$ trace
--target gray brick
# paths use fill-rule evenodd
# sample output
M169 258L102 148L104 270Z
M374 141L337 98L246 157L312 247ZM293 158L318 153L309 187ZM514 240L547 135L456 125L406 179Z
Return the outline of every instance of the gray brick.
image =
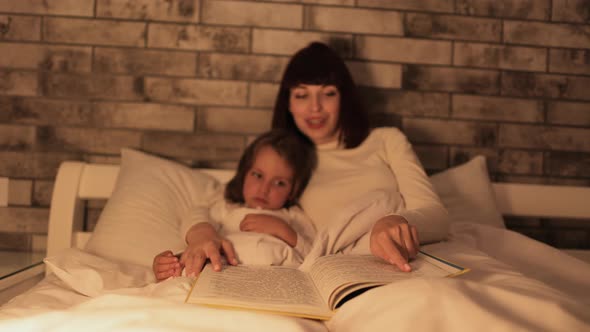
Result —
M263 27L288 28L297 29L302 27L303 17L303 9L302 5L261 3L237 1L217 0L213 1L209 0L203 0L202 11L202 17L203 23L212 24L220 24Z
M84 128L47 127L38 128L37 147L40 151L56 151L83 152L113 154L118 154L123 147L138 148L141 142L141 133L135 131L113 130L108 129Z
M397 114L401 116L405 116L448 117L450 99L448 94L444 93L429 93L409 91L396 90L374 89L364 88L360 90L360 96L363 103L369 112L374 113L378 113Z
M354 6L354 4L355 0L301 0L302 3L309 4L333 5L350 6ZM284 2L288 2L291 0L271 0L269 1Z
M95 103L92 114L92 123L94 127L115 128L149 129L156 130L167 130L193 132L195 117L194 111L192 107L172 105L164 105L149 103L103 103Z
M119 18L139 20L162 21L189 22L195 23L199 21L199 0L96 0L96 5L97 17Z
M378 127L393 127L402 128L402 117L397 114L388 113L384 113L370 112L373 110L369 109L368 118L369 116L369 125L371 128Z
M274 107L275 102L278 92L279 88L279 84L259 83L250 83L250 89L249 100L248 105L252 107L263 108L267 107L270 108Z
M39 206L46 207L50 206L51 202L54 185L54 181L39 180L35 180L33 185L33 189L32 202L35 206Z
M247 101L247 84L243 82L229 81L186 79L148 78L145 81L145 88L146 94L151 100L173 102L189 104L212 105L245 106Z
M550 10L550 0L458 0L456 4L458 13L466 15L485 16L528 19L542 20L546 20L549 18Z
M543 172L543 152L516 150L512 150L508 149L506 150L501 150L499 154L499 158L496 171L498 172L512 174L535 175L541 175Z
M542 176L531 176L515 175L499 174L497 177L498 181L505 182L536 184L566 185L579 186L590 186L590 180L586 179L578 179L558 177Z
M314 41L320 41L331 45L342 57L346 58L350 57L352 48L352 36L344 34L325 33L301 31L275 30L255 29L253 30L252 45L252 52L262 54L275 54L291 56L296 52L310 43Z
M35 99L15 97L0 97L0 121L7 121L14 123L36 125L90 125L92 114L91 104L87 102L83 102L60 100L55 100L36 98Z
M412 143L418 143L453 144L465 145L480 146L486 147L495 145L497 138L497 132L495 124L473 122L421 119L403 118L403 129Z
M547 109L547 122L552 124L580 126L585 127L590 127L590 103L559 102L549 102Z
M38 83L37 74L33 72L21 71L6 69L0 69L0 95L30 96L36 96L38 93Z
M541 48L521 47L512 46L474 43L466 43L456 42L454 46L454 58L453 62L455 65L475 67L492 68L532 71L546 71L547 54L546 50Z
M41 39L41 17L16 16L0 15L0 40L12 40L33 41L37 41Z
M428 170L437 170L435 171L446 169L448 166L448 148L440 146L413 145L413 147L421 162L423 167Z
M542 101L527 99L503 98L466 95L453 95L453 107L452 118L465 119L489 120L515 122L544 122L544 106Z
M586 25L560 24L543 23L535 22L513 21L504 21L504 41L507 43L560 47L583 48L590 49L590 26Z
M565 73L577 74L590 75L590 50L564 49L551 49L549 57L550 58L549 69L550 72Z
M35 127L10 124L0 124L0 149L5 150L28 150L33 148L36 134Z
M134 46L143 47L145 43L146 24L141 22L129 22L109 20L95 20L45 17L43 27L44 41L80 44Z
M199 63L198 76L206 78L253 81L272 81L279 82L288 61L287 57L264 56L229 54L220 54L210 53L208 54L201 54L199 58Z
M346 64L354 80L357 85L385 88L401 88L401 81L402 69L401 65L365 62L351 61Z
M25 69L33 69L68 72L91 72L91 47L76 47L13 43L0 43L0 52L3 56L0 59L0 67L7 67Z
M174 76L195 76L197 65L197 57L195 54L186 52L164 51L136 49L96 48L95 53L94 71L101 72L140 74L158 74Z
M451 64L451 42L447 41L438 41L419 39L378 37L362 36L355 39L355 55L359 58L374 60L408 63L439 64Z
M121 163L121 159L120 155L103 155L85 154L83 158L85 162L94 163L106 164L115 165L120 165Z
M30 180L26 180L10 179L8 189L8 202L9 206L20 205L29 206L31 205L32 191L32 186L33 182Z
M559 21L579 23L583 23L588 24L590 21L590 3L586 0L552 0L553 2L551 19L554 21Z
M500 72L485 70L440 67L433 67L409 65L404 67L402 82L403 89L457 92L487 94L496 94L499 90Z
M393 35L403 36L403 18L401 13L395 11L345 8L313 6L308 8L306 15L307 21L307 28L314 30L334 31L339 32Z
M0 163L0 176L5 177L23 178L28 177L33 177L35 174L35 164L33 156L30 152L22 152L4 151L0 151L0 160L3 160Z
M272 112L268 110L225 108L204 108L199 111L199 130L218 132L245 134L259 134L270 129L271 120L272 116Z
M199 50L206 50L236 52L247 52L250 38L250 28L234 27L193 26L192 25L166 24L160 24L152 23L149 25L148 40L148 47Z
M544 149L566 151L571 151L590 152L590 129L585 129L561 127L522 125L501 124L500 127L498 143L500 147L525 148L536 149Z
M497 19L467 17L444 15L433 15L427 14L407 13L406 18L405 32L407 36L416 37L427 37L458 40L493 41L499 42L501 38L501 21Z
M45 208L7 207L9 208L0 208L0 232L37 233L47 233L49 210Z
M502 74L502 94L505 95L531 97L545 97L556 98L573 99L590 100L590 94L588 94L588 86L590 86L590 77L584 77L544 74L539 74L516 72L507 72Z
M454 0L423 0L419 1L411 0L390 0L386 1L380 0L357 0L358 6L361 7L384 8L390 9L411 10L434 12L446 12L451 13L454 9Z
M21 233L4 232L0 232L0 250L5 251L31 251L31 234Z
M41 78L41 88L44 96L53 97L78 98L88 99L91 98L102 98L120 100L137 101L144 99L144 81L140 78L129 76L117 76L102 74L95 74L81 75L54 73L42 73Z
M458 146L450 147L450 162L449 166L455 166L460 165L467 162L476 156L481 155L485 157L487 167L490 174L496 171L499 157L498 156L498 151L492 147L474 147Z
M72 0L50 1L27 1L0 1L0 12L20 13L27 14L55 15L78 16L85 16L90 17L93 15L94 5L94 0Z
M33 160L34 166L34 177L37 180L41 179L54 180L57 173L58 169L62 162L72 160L82 160L82 154L79 152L63 152L69 149L67 146L63 148L59 147L59 151L51 152L35 152ZM85 129L74 129L80 132Z
M244 147L244 139L240 136L218 135L203 134L197 135L159 133L145 133L142 144L142 148L148 152L155 153L170 157L191 158L195 160L222 161L230 161L239 159Z
M47 235L45 234L31 234L30 236L32 241L31 246L31 250L34 252L47 252Z
M546 152L546 174L553 176L578 177L590 177L590 153L568 152L554 151Z

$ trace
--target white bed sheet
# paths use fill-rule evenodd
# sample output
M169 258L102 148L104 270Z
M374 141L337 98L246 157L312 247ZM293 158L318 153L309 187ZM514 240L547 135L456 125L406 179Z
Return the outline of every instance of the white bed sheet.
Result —
M507 230L473 224L454 224L449 241L425 246L424 250L440 255L456 263L470 268L471 272L455 278L445 279L413 279L373 289L343 305L332 319L325 323L309 320L254 312L217 309L183 303L190 286L190 278L171 279L155 284L148 268L138 266L122 265L73 249L49 259L47 265L57 273L49 276L28 292L17 297L0 309L0 330L37 331L54 331L83 330L87 332L98 331L182 331L187 330L216 331L391 331L394 325L396 331L463 331L510 330L581 331L590 329L590 265L543 244Z

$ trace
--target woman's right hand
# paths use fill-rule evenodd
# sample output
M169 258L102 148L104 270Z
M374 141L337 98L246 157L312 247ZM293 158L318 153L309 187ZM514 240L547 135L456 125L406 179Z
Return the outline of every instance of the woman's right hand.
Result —
M209 259L213 267L214 271L220 271L222 264L222 255L225 255L229 264L234 265L238 264L232 243L218 234L211 224L203 222L192 226L187 233L186 237L186 241L188 245L181 257L181 263L185 265L186 276L197 276Z

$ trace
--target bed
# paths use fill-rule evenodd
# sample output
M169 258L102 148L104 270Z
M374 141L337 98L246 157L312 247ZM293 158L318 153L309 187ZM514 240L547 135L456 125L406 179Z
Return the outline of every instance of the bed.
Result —
M232 171L215 169L191 169L176 162L130 149L122 149L121 166L68 161L61 164L55 183L50 214L45 278L30 290L16 297L0 308L0 330L37 331L62 331L83 329L87 331L182 331L186 330L211 331L391 331L394 325L396 331L526 330L577 331L590 329L590 262L587 251L562 251L506 229L502 217L507 215L590 219L590 188L497 183L490 182L484 157L478 156L464 164L433 175L431 180L453 220L447 241L424 245L423 250L440 255L472 270L463 276L447 279L412 279L373 289L344 304L330 321L325 322L247 311L235 311L183 304L193 279L182 277L155 283L151 271L151 257L163 249L182 250L179 234L165 230L178 227L174 220L195 199L231 178ZM94 233L85 232L83 223L86 200L108 199Z

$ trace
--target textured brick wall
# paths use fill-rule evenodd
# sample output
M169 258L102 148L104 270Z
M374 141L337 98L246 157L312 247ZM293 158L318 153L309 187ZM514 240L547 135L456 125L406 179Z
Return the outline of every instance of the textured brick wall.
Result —
M345 58L359 84L374 125L400 125L412 140L426 168L432 173L464 161L474 154L486 154L494 180L590 186L590 0L333 0L219 1L205 0L0 0L0 177L9 177L8 207L0 208L0 247L24 250L43 248L53 181L60 161L74 159L117 164L120 147L132 147L176 158L192 165L233 167L247 141L269 127L270 111L283 68L290 54L315 39L333 44ZM590 248L589 228L580 222L527 219L509 221L510 227L560 247ZM91 203L88 216L92 225L104 203Z

